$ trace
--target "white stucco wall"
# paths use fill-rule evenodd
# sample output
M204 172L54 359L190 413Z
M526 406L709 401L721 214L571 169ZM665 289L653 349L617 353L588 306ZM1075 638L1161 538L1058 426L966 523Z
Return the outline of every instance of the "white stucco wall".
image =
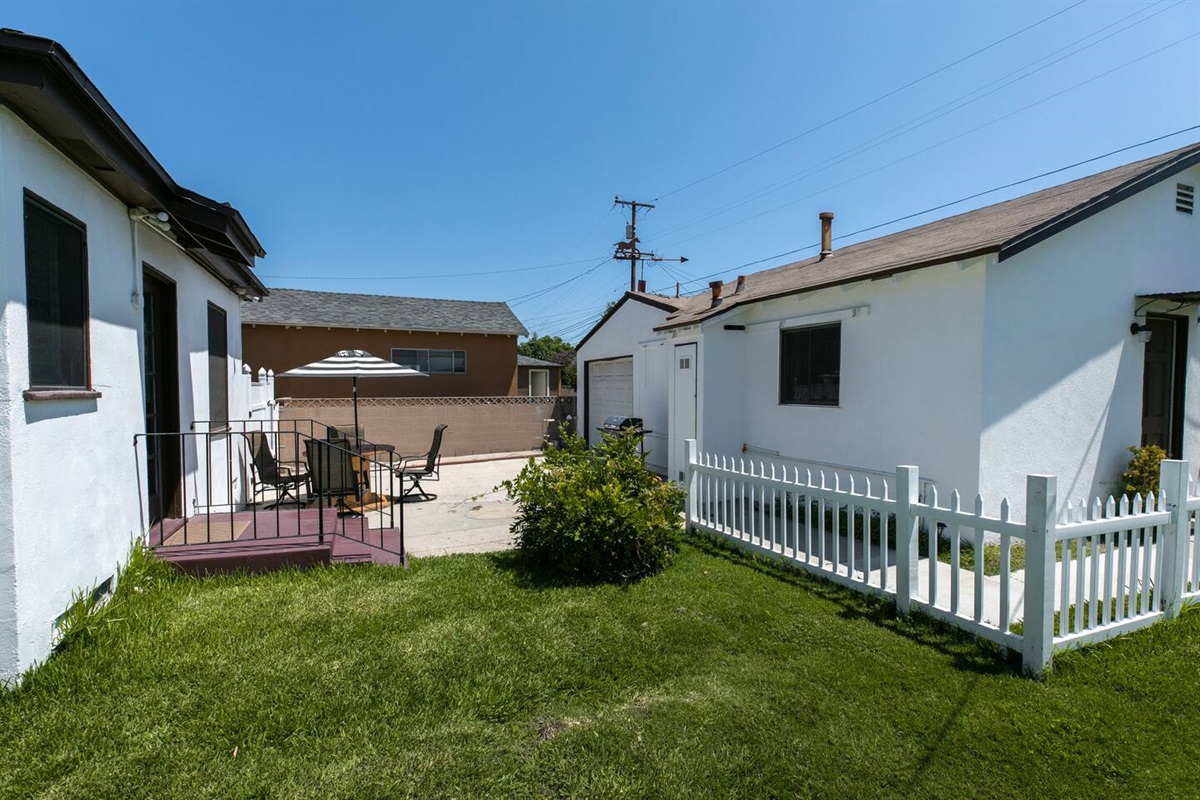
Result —
M665 336L654 331L655 326L663 324L668 312L637 300L628 299L577 352L577 362L580 366L580 382L577 406L581 433L587 406L586 383L583 379L586 362L629 356L633 359L633 398L634 416L642 417L645 427L653 432L646 437L647 465L661 472L666 471L668 447L668 387L669 355ZM604 420L588 420L590 428L601 424Z
M0 681L10 680L19 670L15 580L16 582L14 530L12 511L13 493L11 454L11 418L14 398L7 390L9 383L9 360L8 309L11 281L8 268L0 250ZM0 127L0 186L2 186L6 139ZM0 194L0 226L3 223L4 200ZM0 235L0 248L8 237ZM0 126L4 125L4 119L0 115Z
M1027 472L1057 475L1060 497L1085 498L1119 492L1119 476L1129 457L1125 447L1140 443L1144 346L1128 332L1142 293L1200 290L1200 216L1183 214L1173 208L1176 182L1200 184L1200 168L1193 168L1121 202L1014 257L988 267L985 299L984 402L980 469L984 493L992 496L1011 495L1018 510ZM1200 341L1196 305L1174 312L1188 316L1189 340L1184 457L1200 467ZM1157 303L1143 311L1167 311L1174 303Z
M982 312L984 261L978 258L964 265L950 264L906 274L893 279L871 281L766 302L719 317L706 324L703 336L703 398L701 447L705 451L740 457L745 444L754 460L773 460L753 450L777 451L786 458L892 473L898 464L915 464L941 487L973 492L977 482L978 436L980 417ZM832 321L842 316L840 404L836 407L779 404L780 320L793 327ZM744 331L724 330L730 324L747 325Z
M138 491L139 458L133 447L134 435L144 430L141 348L142 309L130 300L135 288L140 295L141 259L178 281L181 422L185 429L193 414L207 416L207 361L198 354L207 349L206 302L211 298L228 312L231 375L240 368L240 315L235 296L170 243L139 225L136 262L127 207L76 167L7 110L0 107L0 274L4 275L3 318L0 322L4 368L0 368L0 461L0 485L11 488L11 506L6 508L4 490L0 488L0 574L3 578L6 535L11 539L14 625L5 624L4 589L0 587L0 677L10 677L49 655L55 619L68 607L73 590L92 587L113 574L141 529L143 516ZM91 380L103 396L95 400L24 401L21 394L28 386L23 208L26 188L86 224L89 283ZM245 413L246 397L231 393L231 414ZM16 660L5 655L15 629Z

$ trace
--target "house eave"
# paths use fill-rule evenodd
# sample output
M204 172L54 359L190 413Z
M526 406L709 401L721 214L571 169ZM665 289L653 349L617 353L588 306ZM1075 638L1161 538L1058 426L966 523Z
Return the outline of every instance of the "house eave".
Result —
M1182 154L1170 161L1159 165L1151 171L1137 175L1108 191L1006 241L1000 247L998 261L1004 261L1120 202L1173 176L1184 170L1200 163L1200 151Z
M678 309L667 302L659 301L642 294L627 291L601 318L576 345L576 350L581 349L586 343L627 301L633 300L669 313Z
M0 103L86 174L129 207L168 212L175 237L186 250L207 250L227 264L213 272L231 286L262 294L267 290L251 271L255 259L266 253L237 210L179 186L60 44L52 40L0 28Z
M750 297L736 302L727 303L705 315L655 327L655 331L664 332L688 326L701 325L739 309L745 309L762 302L804 294L870 280L885 280L895 275L946 264L969 260L997 252L997 246L990 246L970 251L947 255L943 254L930 259L906 264L899 264L865 274L846 276L842 278L808 286Z

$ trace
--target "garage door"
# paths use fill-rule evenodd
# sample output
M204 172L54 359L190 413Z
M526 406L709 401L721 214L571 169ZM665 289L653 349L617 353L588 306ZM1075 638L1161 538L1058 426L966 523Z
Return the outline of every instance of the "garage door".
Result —
M614 415L633 416L633 363L631 358L587 363L588 377L587 390L588 416L587 423L589 427L587 438L590 443L597 443L602 436L596 429L607 418Z

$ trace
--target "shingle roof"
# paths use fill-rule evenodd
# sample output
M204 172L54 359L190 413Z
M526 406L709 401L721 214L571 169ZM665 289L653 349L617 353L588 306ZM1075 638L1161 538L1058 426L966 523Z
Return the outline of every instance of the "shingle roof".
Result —
M249 324L340 327L512 335L528 336L528 332L506 303L323 292L289 289L273 289L262 301L242 304L242 321Z
M1200 162L1200 142L1182 148L1010 200L839 249L823 260L814 257L747 276L742 291L734 295L735 281L722 285L722 301L714 309L710 292L679 299L680 309L670 315L659 330L697 323L749 303L996 252L1003 260L1130 195Z
M540 367L561 368L562 365L556 363L518 354L517 359L517 367Z

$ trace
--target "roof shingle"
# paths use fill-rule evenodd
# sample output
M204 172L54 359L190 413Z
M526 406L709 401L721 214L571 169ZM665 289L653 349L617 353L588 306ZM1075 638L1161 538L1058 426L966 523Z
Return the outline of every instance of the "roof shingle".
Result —
M242 321L247 324L368 328L377 329L496 334L526 336L528 332L506 303L323 292L291 289L271 289L270 294L260 301L242 304Z

